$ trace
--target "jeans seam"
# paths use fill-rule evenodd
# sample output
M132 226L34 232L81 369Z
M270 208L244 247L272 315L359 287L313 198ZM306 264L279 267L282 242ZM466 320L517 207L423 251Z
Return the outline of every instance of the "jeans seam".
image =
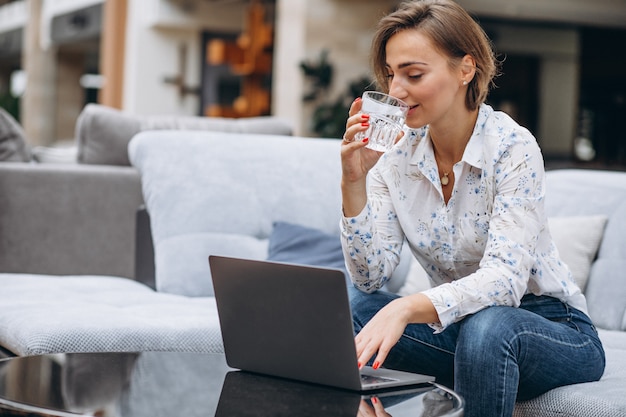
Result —
M528 330L520 332L516 334L512 342L517 340L520 336L525 335L531 335L543 338L552 342L571 347L576 348L582 348L591 345L596 345L587 334L581 333L586 336L587 336L587 340L586 340L581 344L565 343L553 337L540 333Z

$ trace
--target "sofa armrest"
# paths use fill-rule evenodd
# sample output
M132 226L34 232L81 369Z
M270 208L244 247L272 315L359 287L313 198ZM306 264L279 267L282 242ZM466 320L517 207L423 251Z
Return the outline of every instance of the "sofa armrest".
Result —
M0 266L0 272L35 273L59 275L94 274L134 278L135 246L135 221L136 209L143 203L140 178L136 170L130 167L118 167L69 164L47 164L3 163L0 167Z

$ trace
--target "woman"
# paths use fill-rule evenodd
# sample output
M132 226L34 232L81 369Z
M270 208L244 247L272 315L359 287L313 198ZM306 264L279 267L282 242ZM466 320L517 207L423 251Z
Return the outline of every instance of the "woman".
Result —
M381 20L372 45L373 71L381 89L411 105L406 121L408 132L384 155L366 148L367 139L354 141L355 134L367 130L368 116L359 112L361 106L359 98L352 104L341 151L343 212L342 241L346 263L356 290L351 292L359 365L371 363L374 368L382 366L435 375L439 382L453 387L466 401L466 416L512 416L515 401L530 399L558 386L600 379L604 368L604 353L596 331L586 313L586 300L561 261L549 233L544 206L545 185L542 155L534 137L505 114L495 111L484 102L498 66L486 34L460 6L450 0L409 1ZM405 238L415 256L431 277L433 288L404 298L380 291L398 263Z

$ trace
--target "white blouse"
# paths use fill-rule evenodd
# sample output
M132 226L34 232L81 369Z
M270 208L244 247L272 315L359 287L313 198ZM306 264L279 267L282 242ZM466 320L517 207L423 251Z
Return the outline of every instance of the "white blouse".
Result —
M342 243L347 268L356 287L365 292L373 292L385 284L398 264L403 243L406 238L414 255L429 275L433 288L424 291L436 308L441 322L430 325L438 331L488 306L504 305L518 307L524 294L549 295L560 299L577 309L587 312L585 297L575 283L568 268L560 259L550 234L544 209L545 175L542 155L536 140L529 131L521 127L507 115L484 104L479 109L478 119L461 161L453 166L455 181L451 198L445 203L428 127L410 131L391 150L384 154L368 176L368 203L357 217L342 218Z

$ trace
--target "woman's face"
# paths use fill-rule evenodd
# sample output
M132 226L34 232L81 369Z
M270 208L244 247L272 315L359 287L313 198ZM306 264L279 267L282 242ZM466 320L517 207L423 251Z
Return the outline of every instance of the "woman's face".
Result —
M388 40L386 48L389 94L405 101L410 107L406 122L409 127L415 128L446 121L447 115L453 123L459 111L465 109L465 95L466 89L463 85L464 80L462 71L452 69L449 64L449 58L435 48L429 38L416 29L408 29L395 34Z

